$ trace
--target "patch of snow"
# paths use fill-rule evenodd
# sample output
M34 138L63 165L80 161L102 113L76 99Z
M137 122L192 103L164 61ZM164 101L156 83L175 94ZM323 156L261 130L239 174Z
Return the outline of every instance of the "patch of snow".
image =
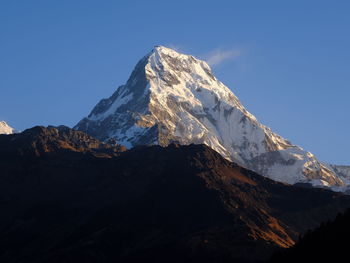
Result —
M15 129L14 129L8 125L5 121L0 121L0 134L11 134L15 133Z

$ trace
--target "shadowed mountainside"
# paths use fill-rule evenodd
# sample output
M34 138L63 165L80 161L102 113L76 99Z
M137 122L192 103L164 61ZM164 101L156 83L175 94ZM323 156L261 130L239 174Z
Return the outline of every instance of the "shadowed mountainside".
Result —
M270 263L279 262L287 262L285 263L302 261L311 262L344 262L346 257L349 243L350 229L350 210L348 210L344 213L340 213L333 222L329 221L324 223L319 227L312 231L308 231L293 247L286 249L274 254Z
M331 219L350 205L350 197L323 189L308 189L278 183L229 162L216 152L203 145L138 147L128 151L119 146L105 144L83 133L66 128L52 128L36 127L14 135L0 135L0 206L2 212L0 216L0 262L7 262L161 262L257 262L268 259L275 248L292 246L300 234L311 228L316 228L321 222Z

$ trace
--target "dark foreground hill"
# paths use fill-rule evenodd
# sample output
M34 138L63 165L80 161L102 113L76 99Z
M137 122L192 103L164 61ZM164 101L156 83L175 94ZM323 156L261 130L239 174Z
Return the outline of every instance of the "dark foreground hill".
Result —
M338 215L334 221L324 223L319 227L312 231L308 231L293 247L286 249L274 254L271 261L273 263L286 262L284 263L295 262L347 262L350 232L350 209L345 212Z
M0 136L0 262L48 262L52 263L65 262L257 262L267 260L276 247L288 247L293 245L299 235L334 217L350 205L350 198L327 190L301 188L275 182L227 161L214 151L203 145L180 146L174 145L165 148L158 146L136 148L125 152L122 147L104 144L86 134L65 128L50 128L36 127L20 134Z

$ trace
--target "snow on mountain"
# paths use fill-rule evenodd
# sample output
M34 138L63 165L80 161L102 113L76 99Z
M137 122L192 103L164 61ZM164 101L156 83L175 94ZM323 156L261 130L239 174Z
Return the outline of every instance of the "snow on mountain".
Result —
M16 131L11 127L4 121L0 121L0 134L12 134Z
M272 179L292 184L300 182L309 183L315 186L326 186L343 187L349 182L337 175L333 168L318 161L314 155L298 146L293 145L285 139L271 131L271 129L259 123L255 117L245 109L233 92L215 77L207 63L189 55L181 54L171 49L161 46L157 46L147 55L139 61L126 84L119 87L112 96L99 102L88 116L80 121L74 128L86 132L104 141L114 138L120 143L128 147L147 144L158 144L165 146L173 142L184 144L206 144L226 158Z
M330 165L330 166L333 170L342 180L347 186L350 186L350 166L340 165ZM348 188L349 190L349 187Z

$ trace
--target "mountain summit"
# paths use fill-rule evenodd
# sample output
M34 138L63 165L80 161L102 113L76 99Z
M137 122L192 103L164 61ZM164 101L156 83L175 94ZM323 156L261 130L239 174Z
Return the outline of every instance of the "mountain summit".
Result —
M227 159L275 180L292 184L299 183L309 183L315 186L331 186L338 189L346 185L347 180L338 174L330 167L318 161L315 156L276 134L269 128L259 123L255 117L245 109L233 92L215 77L207 63L189 55L181 54L171 49L161 46L156 46L153 50L138 62L126 84L119 87L112 96L99 102L88 116L80 121L74 128L83 131L104 141L113 138L129 148L138 145L158 144L164 146L174 142L185 145L192 144L206 144Z

